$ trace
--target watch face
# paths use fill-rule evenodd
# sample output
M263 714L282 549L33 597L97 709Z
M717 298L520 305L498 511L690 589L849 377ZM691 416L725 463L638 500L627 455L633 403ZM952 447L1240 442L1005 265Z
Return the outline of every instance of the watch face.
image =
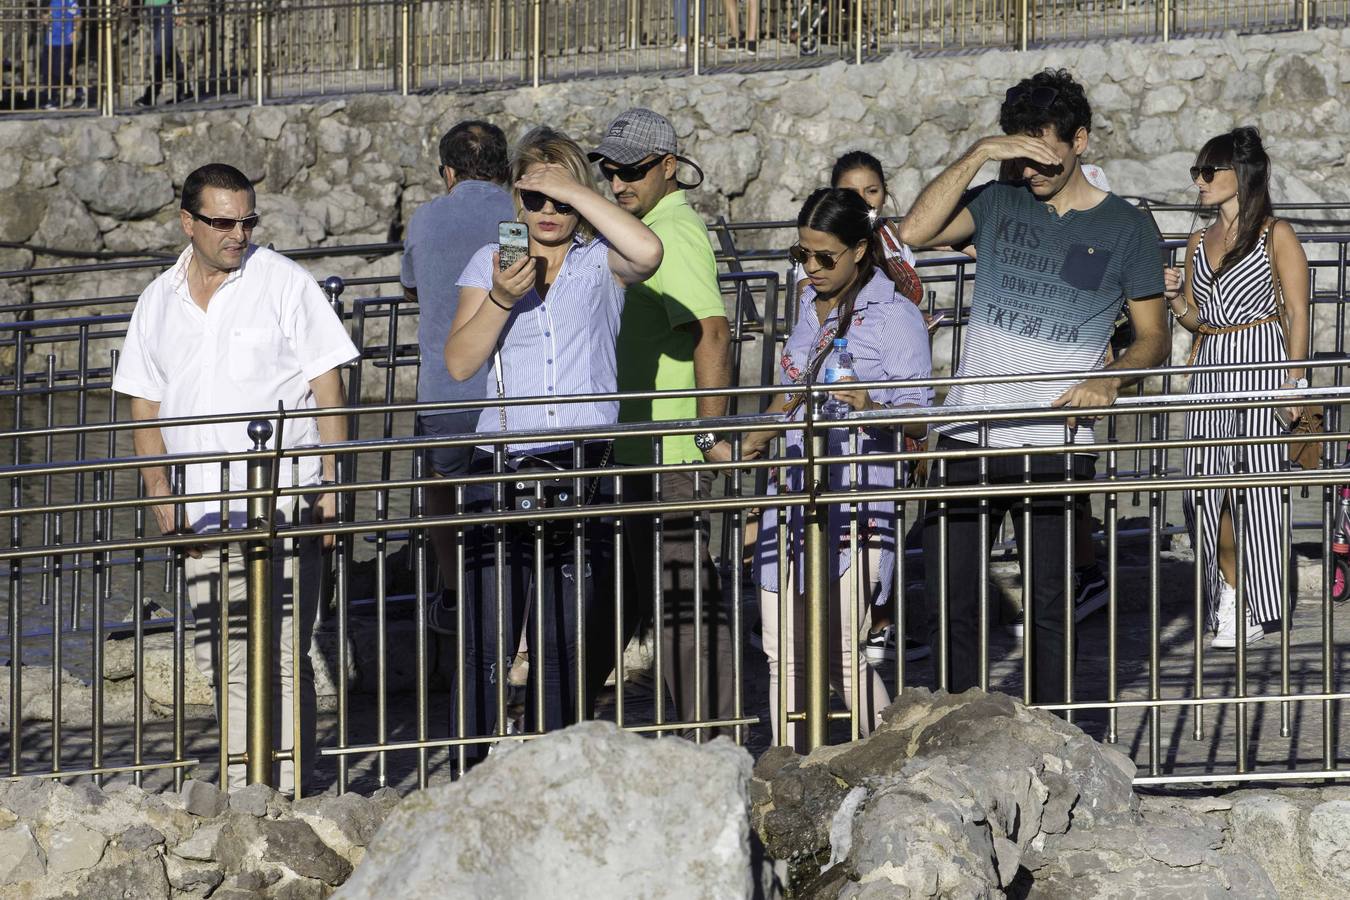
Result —
M715 434L710 432L706 433L694 434L694 442L697 448L701 451L705 451L709 450L715 445L716 441Z

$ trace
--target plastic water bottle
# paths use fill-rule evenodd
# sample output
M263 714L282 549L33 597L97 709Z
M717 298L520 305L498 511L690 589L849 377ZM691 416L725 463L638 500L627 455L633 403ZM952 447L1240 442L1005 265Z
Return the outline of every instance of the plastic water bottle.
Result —
M847 338L834 338L832 348L832 357L824 375L824 383L829 384L847 380L856 380L857 375L854 366L852 354L847 351ZM829 398L822 405L822 416L833 419L841 418L853 410L850 405L840 400Z

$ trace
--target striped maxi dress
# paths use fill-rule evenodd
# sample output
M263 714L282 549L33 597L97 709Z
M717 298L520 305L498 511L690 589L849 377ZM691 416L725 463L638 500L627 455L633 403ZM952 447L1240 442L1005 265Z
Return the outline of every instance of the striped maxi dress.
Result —
M1285 339L1278 317L1266 229L1251 252L1216 278L1206 256L1202 238L1192 258L1192 290L1201 324L1229 332L1196 336L1199 346L1193 356L1193 365L1216 366L1287 359ZM1279 620L1282 608L1282 538L1280 502L1278 488L1253 488L1246 491L1246 528L1241 537L1246 601L1255 621L1266 623ZM1288 455L1285 446L1279 442L1260 445L1188 447L1184 455L1187 475L1224 476L1237 472L1264 473L1280 471ZM1220 579L1217 551L1221 511L1226 503L1235 512L1238 496L1226 489L1205 490L1202 515L1196 516L1195 492L1185 493L1183 504L1189 531L1202 550L1210 625L1215 626ZM1271 408L1241 410L1228 408L1188 412L1184 420L1187 439L1279 436L1281 429ZM1287 369L1269 369L1252 371L1216 371L1191 375L1189 392L1250 394L1279 389L1288 376Z

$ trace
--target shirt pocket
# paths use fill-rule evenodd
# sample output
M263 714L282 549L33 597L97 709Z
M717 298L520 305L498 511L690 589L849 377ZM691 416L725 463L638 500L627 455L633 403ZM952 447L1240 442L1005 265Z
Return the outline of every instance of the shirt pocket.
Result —
M269 379L279 367L282 351L280 334L274 329L255 327L240 326L229 329L225 351L228 371L232 380L243 383L251 383Z
M1086 291L1095 291L1100 287L1113 254L1109 249L1087 244L1072 244L1068 249L1060 273L1061 278L1072 287Z

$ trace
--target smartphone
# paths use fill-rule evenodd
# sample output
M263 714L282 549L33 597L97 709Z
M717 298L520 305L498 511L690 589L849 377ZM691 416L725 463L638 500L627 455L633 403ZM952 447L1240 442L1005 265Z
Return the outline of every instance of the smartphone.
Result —
M937 330L948 316L948 312L940 312L928 321L927 325L927 329L930 334L935 334Z
M528 256L528 228L524 223L513 221L501 221L499 225L499 270L505 270L511 268L521 259Z

